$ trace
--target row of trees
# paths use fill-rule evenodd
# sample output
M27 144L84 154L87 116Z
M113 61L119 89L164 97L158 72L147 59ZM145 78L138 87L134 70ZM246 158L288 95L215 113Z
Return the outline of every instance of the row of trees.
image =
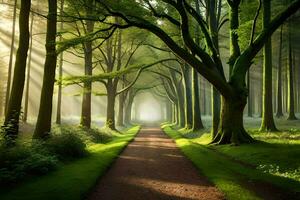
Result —
M280 32L280 45L283 46L283 37L287 37L288 60L287 79L289 119L295 119L294 109L294 69L296 57L291 44L292 38L291 24L293 20L292 15L300 8L300 1L296 0L282 8L283 2L277 0L272 9L270 0L260 0L258 5L250 2L237 0L221 0L201 1L197 0L127 1L86 0L74 1L60 0L60 2L48 0L46 44L46 57L44 67L44 73L38 117L33 138L44 139L48 137L51 130L52 103L57 65L59 69L58 77L58 101L56 123L61 124L61 103L63 86L78 84L82 89L82 108L80 125L91 128L91 100L93 95L107 96L106 127L116 130L115 104L117 96L119 101L118 110L117 125L123 125L130 122L132 105L135 97L139 91L150 89L157 95L168 100L167 112L170 119L180 127L195 130L203 128L201 117L201 103L207 87L202 85L202 76L211 83L212 127L213 143L219 144L230 143L248 143L254 141L245 130L243 124L243 112L249 98L248 115L252 112L253 99L248 96L251 85L249 69L259 59L258 55L263 48L263 84L262 123L261 130L265 131L276 130L273 118L272 91L272 50L271 36L279 27L283 27ZM32 44L29 33L32 28L34 14L43 15L33 11L30 25L31 0L21 0L19 20L19 41L12 84L6 111L4 126L5 135L12 141L17 137L24 89L28 88L29 80L25 85L26 69L30 77L30 51ZM63 72L64 57L65 53L71 53L84 61L84 74L80 76L64 77ZM279 48L277 102L279 117L282 104L281 93L283 48ZM154 84L135 85L142 73L158 81ZM230 47L229 51L225 48L228 40L223 38L229 36ZM151 59L140 58L143 53L149 57L151 52ZM273 16L278 6L282 10ZM98 90L100 83L105 90ZM249 13L240 13L247 8ZM289 17L289 22L283 25ZM156 37L161 40L155 42ZM257 28L260 23L262 28ZM225 63L228 63L228 70ZM202 106L206 110L206 106Z

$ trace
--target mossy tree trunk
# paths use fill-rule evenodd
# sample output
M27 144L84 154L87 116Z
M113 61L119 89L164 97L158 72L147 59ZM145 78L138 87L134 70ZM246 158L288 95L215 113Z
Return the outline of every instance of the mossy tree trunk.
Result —
M247 100L247 96L245 95L241 96L239 95L237 96L233 96L229 98L222 97L221 106L221 117L220 126L217 134L214 138L212 142L212 144L226 144L230 143L233 144L238 145L241 143L249 143L254 142L254 141L244 128L243 123L243 112L246 105Z
M273 69L272 62L272 49L271 36L266 43L263 50L264 54L263 73L263 104L262 121L260 129L260 131L277 131L274 120L273 115L273 111L272 90L272 67ZM270 23L271 13L271 1L269 0L263 0L263 28L268 28Z
M18 48L16 56L15 66L12 87L8 104L7 111L5 116L4 127L5 134L9 141L14 142L14 139L17 137L19 129L19 122L21 110L22 99L25 81L26 71L26 66L27 54L29 47L29 19L31 4L31 0L21 0L21 6L19 20L19 31L20 31Z
M57 21L57 0L48 0L48 11L47 22L46 45L46 58L44 66L44 72L42 89L41 94L39 111L36 126L33 137L39 139L45 139L49 136L51 129L52 106L53 100L53 92L55 81L55 75L57 59L56 48Z

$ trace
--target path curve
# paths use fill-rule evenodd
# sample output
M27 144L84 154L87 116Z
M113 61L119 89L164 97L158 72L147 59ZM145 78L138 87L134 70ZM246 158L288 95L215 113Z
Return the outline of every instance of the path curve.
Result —
M222 193L208 181L206 177L200 175L196 168L192 164L180 151L176 146L176 144L158 128L143 128L134 140L127 147L108 171L99 181L87 200L177 200L220 200L225 198Z

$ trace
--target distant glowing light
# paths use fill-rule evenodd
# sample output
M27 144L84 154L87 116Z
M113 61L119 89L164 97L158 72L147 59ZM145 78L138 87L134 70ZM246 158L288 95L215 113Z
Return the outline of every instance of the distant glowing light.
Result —
M141 121L148 122L156 122L162 120L163 117L161 116L163 115L161 105L152 95L146 94L139 98L142 98L142 102L138 104L137 108L135 109L138 109L137 119Z

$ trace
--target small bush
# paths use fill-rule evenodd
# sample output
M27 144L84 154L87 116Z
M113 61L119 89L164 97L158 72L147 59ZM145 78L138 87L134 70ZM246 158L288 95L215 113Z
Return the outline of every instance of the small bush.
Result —
M51 154L42 144L38 143L31 143L33 144L25 143L21 143L16 146L9 148L5 148L4 145L1 145L0 150L0 183L1 185L13 183L27 176L32 175L36 175L45 174L52 170L56 168L58 164L58 160L56 156Z
M86 145L83 141L79 136L72 133L61 133L63 134L54 135L47 140L46 145L46 146L49 150L51 152L57 155L59 159L64 160L65 160L82 157L86 155L87 155Z

